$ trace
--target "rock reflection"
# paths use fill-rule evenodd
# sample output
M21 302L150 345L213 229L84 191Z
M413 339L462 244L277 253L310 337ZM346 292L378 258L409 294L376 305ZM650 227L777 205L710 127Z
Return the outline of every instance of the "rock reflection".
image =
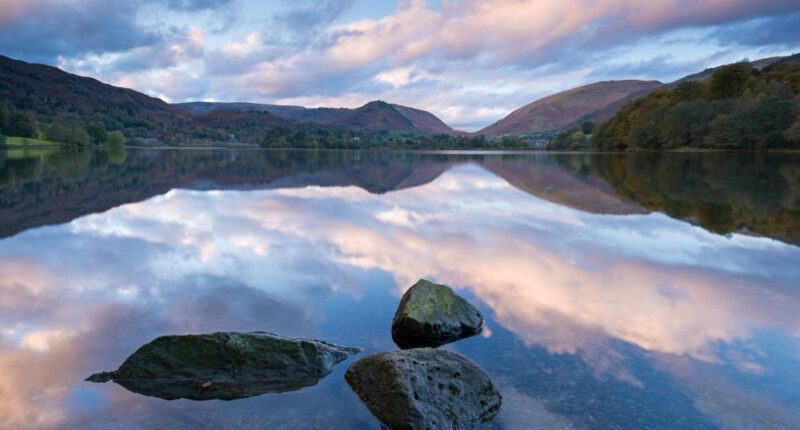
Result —
M395 344L401 349L424 348L435 348L480 334L482 329L479 329L473 333L456 336L433 338L427 338L412 336L405 336L397 334L392 334L392 338Z
M201 401L208 400L234 400L263 395L269 393L281 393L295 391L316 385L321 378L314 376L309 376L302 378L296 378L290 381L219 381L211 382L203 380L131 380L121 379L113 381L130 391L139 394L168 400L185 399Z

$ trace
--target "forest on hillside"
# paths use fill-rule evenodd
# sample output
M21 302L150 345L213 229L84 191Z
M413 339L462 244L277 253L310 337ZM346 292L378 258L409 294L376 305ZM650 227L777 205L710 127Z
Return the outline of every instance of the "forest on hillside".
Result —
M671 88L662 88L625 106L609 120L598 124L587 123L559 134L547 147L552 150L590 150L605 151L697 149L744 150L773 149L800 149L800 62L794 56L759 70L746 61L721 67L706 81L683 81Z

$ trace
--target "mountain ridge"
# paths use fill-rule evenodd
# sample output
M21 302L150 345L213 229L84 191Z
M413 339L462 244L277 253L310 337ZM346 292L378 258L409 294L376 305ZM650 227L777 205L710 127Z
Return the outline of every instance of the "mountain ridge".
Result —
M477 132L490 137L498 137L506 135L519 135L548 132L554 132L567 127L583 118L601 119L614 113L607 114L604 110L633 96L641 96L662 86L660 81L625 80L615 81L601 81L560 92L536 100L513 111L509 115Z
M389 132L399 132L416 133L425 135L440 134L457 134L462 133L450 127L432 113L420 109L387 102L375 99L357 108L334 108L328 107L308 108L301 106L249 103L184 102L175 105L196 113L208 113L219 110L258 111L268 112L274 115L288 120L305 121L337 126L358 131Z
M158 98L149 96L132 89L114 86L92 78L69 73L53 66L25 62L0 55L0 98L10 102L16 102L16 108L41 113L45 116L55 116L62 112L70 112L89 119L97 112L106 114L108 123L133 124L132 128L139 129L145 134L151 134L155 130L170 126L182 120L189 120L191 116L187 111L169 104Z
M117 87L92 78L69 73L52 66L24 62L0 55L0 97L6 103L0 103L0 108L11 107L10 112L29 112L45 126L57 122L62 115L79 116L87 127L96 124L107 130L123 130L127 136L151 139L169 144L181 144L191 142L234 141L263 145L270 141L293 145L311 136L333 136L340 141L360 137L370 139L424 137L447 135L457 137L484 136L494 139L508 135L524 137L551 134L580 125L584 121L598 122L609 119L625 105L656 90L689 80L705 80L716 68L711 68L667 84L656 81L630 80L601 81L549 95L518 108L502 119L477 132L467 133L452 128L430 112L377 99L356 108L307 107L243 102L224 103L210 102L191 102L172 104L128 88ZM760 70L793 58L789 56L765 58L751 62Z

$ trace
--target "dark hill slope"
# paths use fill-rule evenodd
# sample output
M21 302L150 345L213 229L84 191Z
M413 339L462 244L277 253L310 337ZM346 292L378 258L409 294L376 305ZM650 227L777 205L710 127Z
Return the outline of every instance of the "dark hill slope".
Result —
M451 134L453 130L433 115L428 112L408 107L391 104L381 101L373 101L343 114L333 121L332 124L353 130L366 131L372 131L405 132L419 134Z
M610 116L613 112L608 113L615 106L621 106L620 102L646 94L660 87L661 83L657 81L624 80L622 81L607 81L595 83L551 95L522 107L514 111L506 117L478 132L487 136L494 137L506 135L520 135L540 132L557 131L566 127L585 117L590 117L598 111L597 118Z
M423 135L446 134L459 134L430 112L418 109L380 101L372 101L356 109L323 107L317 108L306 108L298 106L275 105L271 104L192 102L176 105L196 113L206 113L222 110L268 112L276 116L289 120L315 122L321 124L332 125L354 131L383 132L402 132Z
M223 102L187 102L174 105L197 114L206 114L220 110L250 112L267 112L285 119L300 119L294 117L302 114L302 112L308 110L304 107L300 106L284 105L264 104L241 102L221 103Z
M0 55L0 99L16 110L34 112L40 119L47 120L64 113L73 113L79 115L83 120L103 123L107 129L125 129L142 136L158 135L167 128L175 126L189 119L191 115L183 109L130 89L122 88L103 83L95 79L74 75L50 66L27 63Z

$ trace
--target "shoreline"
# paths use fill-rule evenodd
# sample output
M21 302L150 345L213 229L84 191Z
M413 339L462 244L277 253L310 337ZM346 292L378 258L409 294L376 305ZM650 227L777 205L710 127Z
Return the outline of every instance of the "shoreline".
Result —
M664 150L645 150L641 149L624 151L592 151L548 150L528 148L468 148L448 149L426 148L386 148L382 147L364 148L266 148L250 146L184 146L166 145L162 146L134 145L123 145L123 148L138 149L169 150L225 150L270 151L349 151L356 152L373 151L396 152L443 153L456 154L460 153L481 154L497 154L514 153L537 154L627 154L650 153L673 153L690 154L729 153L755 154L764 153L777 153L800 154L800 149L686 149ZM38 149L80 150L87 149L111 149L105 145L92 145L85 147L70 146L54 143L55 144L0 145L0 151Z

